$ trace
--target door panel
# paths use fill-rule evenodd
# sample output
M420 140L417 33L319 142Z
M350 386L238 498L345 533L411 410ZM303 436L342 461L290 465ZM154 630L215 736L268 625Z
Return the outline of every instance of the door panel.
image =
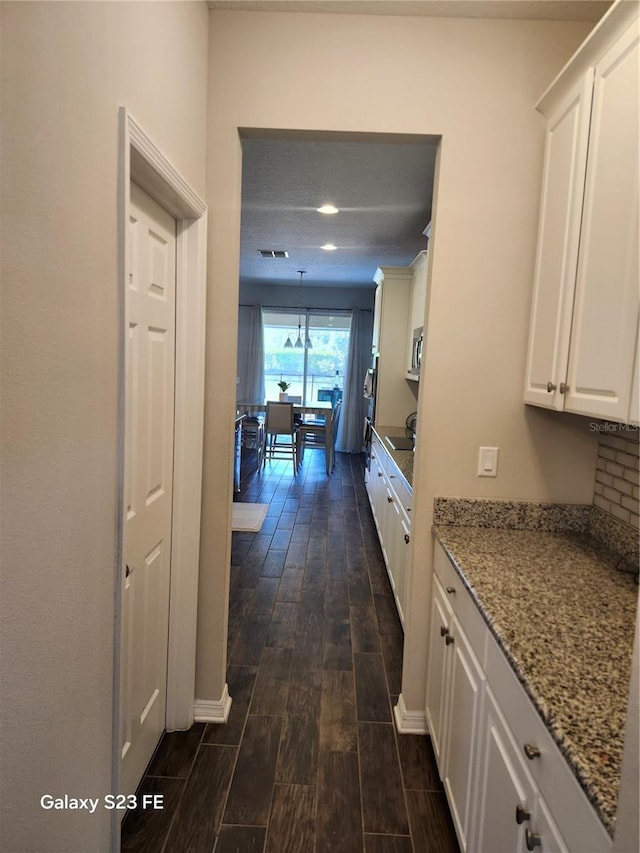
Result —
M121 656L121 794L134 792L165 727L171 537L174 398L175 322L175 220L136 185L131 184L128 260L128 286L126 295L125 422L125 510Z

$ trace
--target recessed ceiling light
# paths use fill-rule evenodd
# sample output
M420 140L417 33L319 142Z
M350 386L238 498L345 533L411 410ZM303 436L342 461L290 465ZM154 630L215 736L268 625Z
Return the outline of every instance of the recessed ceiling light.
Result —
M336 245L329 243L327 243L320 247L326 251L333 251L337 249Z
M326 204L316 209L318 213L329 215L336 214L339 212L339 209L333 205L329 204Z

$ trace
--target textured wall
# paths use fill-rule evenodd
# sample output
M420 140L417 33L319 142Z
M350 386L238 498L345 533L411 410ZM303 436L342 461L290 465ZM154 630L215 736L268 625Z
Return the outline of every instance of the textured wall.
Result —
M2 245L2 577L0 658L2 755L1 759L2 849L23 853L95 853L109 850L109 812L43 811L38 802L43 792L98 797L110 789L113 696L112 679L117 496L119 487L118 434L120 315L118 271L118 107L127 106L148 134L203 198L205 194L207 40L207 11L205 3L28 3L2 3Z
M229 565L228 540L231 460L219 452L231 434L235 392L238 256L241 187L241 150L238 127L319 131L434 134L443 136L437 167L431 251L431 292L428 338L419 404L420 442L416 453L414 553L419 554L411 582L403 694L411 711L423 707L432 549L430 531L434 495L591 502L596 441L585 420L524 407L522 399L542 167L544 124L533 105L591 28L585 24L217 11L211 14L208 193L210 205L207 367L230 381L218 383L205 411L204 517L212 520L202 539L200 615L222 626ZM198 695L216 697L224 678L223 640L207 627L200 633L198 648ZM500 446L500 470L497 479L476 477L478 445Z

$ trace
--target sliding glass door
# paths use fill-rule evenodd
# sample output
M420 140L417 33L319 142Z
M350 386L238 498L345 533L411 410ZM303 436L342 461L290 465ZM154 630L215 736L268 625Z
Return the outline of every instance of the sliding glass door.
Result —
M347 363L351 322L351 312L335 312L303 309L299 314L296 310L264 308L264 332L265 384L267 399L277 399L280 389L277 384L280 380L291 384L287 391L288 396L309 405L319 401L333 402L341 397Z

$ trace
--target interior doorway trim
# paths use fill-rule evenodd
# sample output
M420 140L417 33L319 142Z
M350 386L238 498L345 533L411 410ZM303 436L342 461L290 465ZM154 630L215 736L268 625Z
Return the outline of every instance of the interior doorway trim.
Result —
M189 728L194 718L196 635L203 451L207 205L155 145L126 108L119 109L119 196L118 200L119 278L122 318L124 311L129 232L129 189L131 180L139 185L176 219L176 306L175 435L172 534L166 725L169 730ZM119 500L117 529L116 614L114 663L113 790L118 791L120 721L120 638L121 628L120 595L124 576L123 555L124 461L124 399L125 329L121 321L119 348Z

